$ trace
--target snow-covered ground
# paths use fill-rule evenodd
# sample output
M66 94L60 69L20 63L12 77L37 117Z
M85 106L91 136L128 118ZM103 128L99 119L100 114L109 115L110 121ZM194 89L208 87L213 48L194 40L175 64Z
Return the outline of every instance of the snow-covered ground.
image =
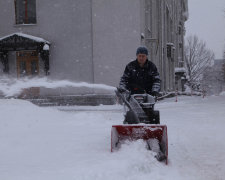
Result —
M146 144L142 141L124 144L118 152L110 153L110 133L112 124L122 124L123 116L122 106L117 105L113 106L87 107L38 107L26 101L11 99L0 101L0 180L91 180L116 180L145 180L150 179L159 180L180 180L184 179L189 180L221 180L225 179L225 96L220 96L208 97L204 99L200 97L179 97L177 104L174 98L169 99L159 102L155 107L161 111L161 123L168 125L169 151L169 165L157 162L154 157L154 154L146 149Z

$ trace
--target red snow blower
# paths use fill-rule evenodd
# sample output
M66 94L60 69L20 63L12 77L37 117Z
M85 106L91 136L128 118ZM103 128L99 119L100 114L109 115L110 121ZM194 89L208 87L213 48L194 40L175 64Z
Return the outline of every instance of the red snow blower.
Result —
M128 91L122 92L118 89L117 89L116 93L119 98L123 102L124 106L125 113L125 117L123 125L113 125L111 132L111 152L112 152L120 148L120 146L125 140L134 141L140 139L146 141L148 149L154 151L156 154L155 158L159 161L164 161L167 165L168 161L168 148L167 125L160 125L160 116L159 111L154 110L155 101L154 97L146 93L142 94L135 94L131 95Z

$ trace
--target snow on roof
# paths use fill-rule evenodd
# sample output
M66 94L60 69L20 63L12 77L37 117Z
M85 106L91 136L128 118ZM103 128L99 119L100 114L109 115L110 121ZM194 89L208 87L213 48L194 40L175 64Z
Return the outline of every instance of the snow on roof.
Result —
M30 39L31 40L33 40L37 42L41 42L45 43L50 44L50 42L42 38L30 35L22 33L14 33L9 35L8 35L1 38L0 37L0 41L12 36L16 35L19 36Z
M174 43L167 43L167 45L172 46L174 46Z
M43 50L49 50L49 46L50 45L46 44L43 46Z
M175 73L180 73L178 72L185 73L186 71L187 70L183 67L176 67L175 69Z

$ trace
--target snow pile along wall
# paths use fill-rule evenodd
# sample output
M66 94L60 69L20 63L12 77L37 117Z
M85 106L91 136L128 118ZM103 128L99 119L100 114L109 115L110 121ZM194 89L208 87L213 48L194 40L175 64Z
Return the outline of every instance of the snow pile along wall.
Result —
M54 95L58 96L65 95L89 94L114 94L115 88L115 87L110 86L102 84L94 84L83 82L74 82L66 80L52 80L45 77L46 78L35 78L31 79L27 78L23 79L14 79L4 78L0 79L0 91L2 94L2 96L8 97L15 96L19 96L24 90L25 89L34 88L38 88L38 95L42 96L47 95Z

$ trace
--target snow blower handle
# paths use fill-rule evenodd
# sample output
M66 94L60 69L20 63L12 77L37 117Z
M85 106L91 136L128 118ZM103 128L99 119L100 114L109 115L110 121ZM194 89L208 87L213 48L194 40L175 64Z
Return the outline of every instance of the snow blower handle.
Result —
M125 101L129 101L131 95L130 91L129 91L126 89L117 87L116 94L117 96L121 98Z
M129 103L129 101L131 97L131 92L126 89L121 88L117 87L117 90L115 92L118 98L121 99L124 104L130 109L131 109L131 107Z
M151 92L151 97L152 95L155 99L155 103L156 102L160 99L158 98L160 95L160 93L156 91L152 91L154 92Z

